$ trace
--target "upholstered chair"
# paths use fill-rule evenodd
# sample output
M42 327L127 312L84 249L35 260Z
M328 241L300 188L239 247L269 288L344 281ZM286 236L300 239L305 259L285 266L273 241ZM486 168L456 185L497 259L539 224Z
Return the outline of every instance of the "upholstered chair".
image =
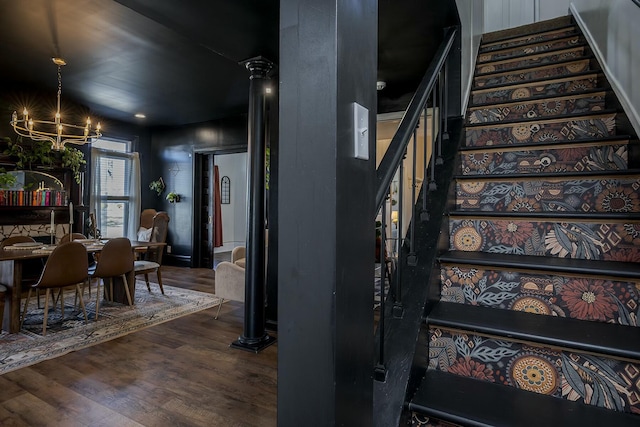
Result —
M144 254L144 259L135 261L134 265L135 275L143 274L149 292L151 291L149 279L149 273L156 273L158 284L162 294L164 295L164 291L161 276L161 271L162 259L165 248L164 246L157 246L153 247L149 246ZM150 238L150 242L155 242L166 243L168 229L168 225L170 218L166 212L158 212L153 218L153 223Z
M237 246L232 250L230 262L224 261L219 263L215 270L215 295L221 299L215 318L217 320L221 307L224 300L229 300L241 302L245 302L245 278L246 248L243 246Z
M245 268L233 262L223 261L218 264L215 270L215 295L221 299L218 308L215 318L216 320L219 316L220 310L224 300L229 300L241 302L245 302Z

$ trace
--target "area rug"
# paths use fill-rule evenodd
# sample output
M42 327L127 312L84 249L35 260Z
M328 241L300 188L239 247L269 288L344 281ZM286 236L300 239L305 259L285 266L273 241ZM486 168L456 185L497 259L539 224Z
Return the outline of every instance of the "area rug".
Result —
M84 317L79 307L74 309L74 292L69 290L65 294L65 319L61 320L59 303L56 311L50 310L46 336L42 336L43 309L37 307L36 299L32 297L22 331L16 334L0 333L0 375L24 367L132 333L148 327L216 306L221 300L211 294L164 285L165 296L155 286L150 293L143 282L138 282L136 286L135 304L130 306L102 301L99 308L99 319L95 322L95 291L90 299L85 291L84 297L89 323L85 324Z

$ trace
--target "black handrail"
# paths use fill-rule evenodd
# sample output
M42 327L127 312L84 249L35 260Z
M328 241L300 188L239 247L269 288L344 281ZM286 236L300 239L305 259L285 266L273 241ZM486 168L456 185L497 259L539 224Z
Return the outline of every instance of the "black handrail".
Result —
M404 153L413 134L429 96L438 79L439 72L444 65L455 39L457 27L450 27L445 32L444 40L440 45L433 60L426 71L423 78L414 95L401 121L398 129L377 169L376 207L375 212L379 211L387 195L388 189L403 157Z

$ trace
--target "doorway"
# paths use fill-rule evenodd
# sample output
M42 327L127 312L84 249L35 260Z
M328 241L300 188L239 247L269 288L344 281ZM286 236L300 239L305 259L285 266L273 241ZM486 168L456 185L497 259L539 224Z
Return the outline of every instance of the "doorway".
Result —
M195 201L194 211L195 215L194 221L198 226L194 227L194 267L213 268L218 261L230 258L230 252L235 246L245 246L247 217L246 202L247 176L247 155L246 150L230 150L210 152L195 153L194 160L194 169L196 176L196 187L195 192L198 196Z

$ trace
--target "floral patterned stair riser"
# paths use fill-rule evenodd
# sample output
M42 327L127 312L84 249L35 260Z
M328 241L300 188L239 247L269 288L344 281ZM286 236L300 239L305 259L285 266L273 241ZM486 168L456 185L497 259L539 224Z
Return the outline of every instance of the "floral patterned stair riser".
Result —
M521 37L492 44L488 43L480 47L480 52L488 52L528 44L532 44L564 37L566 37L576 31L573 27L567 27L567 28L544 33L533 36Z
M512 83L551 78L570 74L583 72L589 70L589 59L573 61L565 64L552 65L525 70L521 70L510 72L505 72L484 76L474 77L474 84L476 88L502 85Z
M573 119L557 119L522 122L518 123L487 125L478 126L466 129L465 143L467 147L473 147L512 144L541 143L552 141L602 138L615 135L615 114L608 114L599 116L587 117L577 117Z
M551 180L468 181L458 182L456 188L456 209L465 211L522 212L595 212L618 213L640 212L640 177L628 178L601 178L603 179L564 180L566 181Z
M640 414L640 363L632 361L621 360L548 347L496 339L476 334L462 334L440 328L430 328L429 333L429 368L493 383L497 383L528 391L552 396L617 411Z
M483 74L492 73L520 68L529 67L537 65L550 64L565 60L578 58L584 56L584 48L576 48L556 53L554 52L543 53L532 57L523 58L519 58L516 60L509 60L494 62L483 64L479 64L476 69L477 74Z
M489 90L489 89L474 91L472 94L472 105L489 104L493 104L512 100L529 98L534 96L539 97L543 96L550 97L597 88L598 79L596 74L573 79L569 78L558 79L532 84Z
M517 56L530 54L547 51L553 49L568 48L576 45L579 41L579 36L573 36L566 39L550 41L548 42L507 49L503 51L491 53L479 53L477 61L480 63L506 59Z
M511 271L499 269L485 269L484 267L460 266L445 264L441 269L442 292L441 301L526 312L537 314L572 318L581 320L607 322L630 326L639 326L638 321L640 314L640 281L617 280L575 276Z
M635 262L640 262L640 220L618 221L580 221L562 222L558 219L546 221L534 219L498 219L494 218L462 219L451 217L449 222L450 250L523 255L545 256L563 258Z
M479 108L475 108L469 111L467 120L469 124L474 124L505 121L507 120L530 119L537 117L549 117L558 115L594 112L603 110L605 106L605 95L603 91L602 93L577 95L572 97L562 97L531 101L525 101L517 103L512 103L489 107Z
M513 173L526 174L531 174L547 172L555 172L559 173L572 172L615 170L623 170L627 168L628 160L628 150L627 141L619 141L604 145L595 143L580 145L574 144L551 146L543 146L536 150L518 150L517 148L496 150L470 150L460 155L463 175L470 175L509 174Z

